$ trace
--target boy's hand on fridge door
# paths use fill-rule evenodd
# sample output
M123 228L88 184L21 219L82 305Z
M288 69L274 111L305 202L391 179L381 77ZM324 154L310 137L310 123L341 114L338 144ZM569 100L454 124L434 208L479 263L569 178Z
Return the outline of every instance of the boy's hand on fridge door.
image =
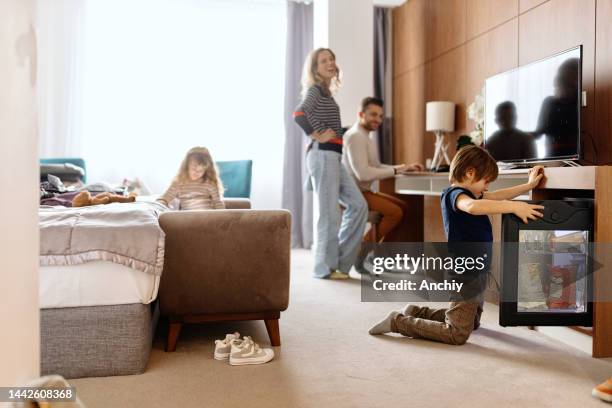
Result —
M526 203L518 201L513 202L513 213L518 217L525 223L527 223L531 220L537 220L535 219L540 218L544 215L540 210L544 209L544 206L540 205Z
M531 190L532 189L536 188L544 177L544 167L540 165L531 168L528 175L529 176L528 183L528 184Z

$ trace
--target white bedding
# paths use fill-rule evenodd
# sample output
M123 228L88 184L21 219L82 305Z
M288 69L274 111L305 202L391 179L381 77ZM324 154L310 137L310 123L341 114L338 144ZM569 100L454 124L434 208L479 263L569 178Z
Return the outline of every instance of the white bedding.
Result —
M91 306L127 304L137 303L148 304L157 298L160 277L108 261L95 261L82 264L62 266L40 266L40 287L39 292L40 308L53 308Z
M165 235L159 224L159 215L168 209L160 203L140 202L132 203L114 203L81 207L52 207L42 206L38 209L40 238L39 265L44 266L76 265L95 261L109 261L161 277L163 268Z

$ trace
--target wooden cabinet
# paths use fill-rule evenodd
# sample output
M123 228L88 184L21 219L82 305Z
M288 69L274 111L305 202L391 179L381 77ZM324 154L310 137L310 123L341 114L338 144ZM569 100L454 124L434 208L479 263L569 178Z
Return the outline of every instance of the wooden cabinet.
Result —
M595 242L604 243L612 243L612 166L589 166L587 167L550 167L545 169L546 181L530 194L532 199L560 199L572 197L595 198ZM426 203L438 200L441 192L448 184L448 174L438 173L420 173L412 175L403 175L381 183L381 191L393 194L407 201L412 210L405 221L402 232L391 238L396 241L422 241L429 237L434 237L436 241L440 240L439 228L441 213L434 208L428 208ZM612 253L598 253L597 258L602 265L594 277L595 300L592 329L578 328L579 331L592 335L593 341L592 357L612 357L612 302L602 302L597 300L612 299ZM527 179L526 169L501 173L497 181L490 186L492 190L524 183ZM499 225L494 230L494 234L500 235Z

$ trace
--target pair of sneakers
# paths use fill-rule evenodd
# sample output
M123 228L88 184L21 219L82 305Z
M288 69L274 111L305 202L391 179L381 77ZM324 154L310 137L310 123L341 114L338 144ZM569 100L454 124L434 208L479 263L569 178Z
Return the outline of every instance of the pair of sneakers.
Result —
M274 358L274 351L269 348L261 348L258 344L254 342L250 336L244 336L241 340L239 332L236 332L231 334L227 334L224 340L215 340L215 345L214 358L217 360L229 360L229 365L239 365L262 364L269 362Z

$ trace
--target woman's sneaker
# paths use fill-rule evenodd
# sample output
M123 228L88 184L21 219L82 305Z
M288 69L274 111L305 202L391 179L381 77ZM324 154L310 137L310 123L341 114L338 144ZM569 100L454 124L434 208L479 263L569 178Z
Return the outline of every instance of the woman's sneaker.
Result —
M349 274L339 271L332 271L329 276L329 279L336 280L342 280L349 279Z
M229 365L235 365L263 364L271 361L274 357L274 351L269 348L262 348L249 337L245 336L242 342L232 342L231 349L231 353L229 359Z
M596 387L592 391L592 396L599 398L604 401L608 402L612 402L612 378L611 378Z
M236 333L226 335L225 339L221 340L215 340L215 345L214 358L217 360L227 360L230 356L232 348L232 342L237 340L240 341L240 335L237 331Z

